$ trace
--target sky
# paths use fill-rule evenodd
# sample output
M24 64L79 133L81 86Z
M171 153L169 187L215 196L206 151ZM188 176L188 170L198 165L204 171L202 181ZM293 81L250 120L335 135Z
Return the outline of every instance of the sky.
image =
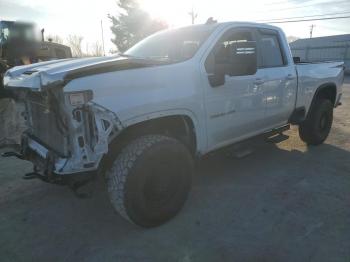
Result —
M139 0L141 7L147 11L153 18L165 20L170 27L177 27L191 24L191 18L189 14L192 8L198 14L195 23L204 23L208 17L213 17L220 22L229 21L257 21L308 16L324 14L342 13L336 16L350 16L350 0L222 0L205 1L195 0ZM97 42L102 43L101 28L101 20L104 33L104 39L106 52L116 48L110 40L113 36L110 30L111 24L107 14L114 15L118 14L117 0L0 0L0 19L7 20L18 20L35 22L39 29L45 28L45 35L59 35L64 39L70 34L75 34L84 37L83 47L84 51L91 44ZM299 38L309 37L310 26L314 24L313 37L350 33L349 19L330 20L275 24L283 29L287 36L295 36Z

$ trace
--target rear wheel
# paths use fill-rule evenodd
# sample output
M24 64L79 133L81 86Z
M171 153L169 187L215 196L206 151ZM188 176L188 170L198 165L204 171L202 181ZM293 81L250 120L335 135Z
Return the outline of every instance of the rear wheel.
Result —
M107 173L108 192L113 206L124 218L138 225L145 227L150 227L157 226L167 221L176 215L182 207L188 195L191 184L191 178L194 168L192 156L184 145L172 138L159 135L149 135L138 138L125 147L114 162L113 166Z
M301 139L305 142L310 145L316 145L320 144L324 142L328 136L331 129L332 124L333 120L333 105L331 101L327 99L318 99L315 104L310 110L311 110L307 118L304 122L299 125L299 135Z

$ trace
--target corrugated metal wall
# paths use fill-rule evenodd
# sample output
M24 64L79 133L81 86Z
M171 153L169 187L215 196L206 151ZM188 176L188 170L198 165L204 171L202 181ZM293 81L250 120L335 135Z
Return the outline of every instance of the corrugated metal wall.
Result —
M293 56L297 56L301 58L301 61L313 62L330 61L344 61L346 68L347 72L350 73L350 34L349 36L349 40L342 41L335 36L334 39L332 36L312 39L301 39L294 42L290 44Z

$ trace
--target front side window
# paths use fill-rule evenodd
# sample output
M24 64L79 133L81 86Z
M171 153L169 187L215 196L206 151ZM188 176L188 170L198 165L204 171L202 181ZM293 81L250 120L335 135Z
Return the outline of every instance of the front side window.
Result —
M285 65L279 39L277 32L272 31L274 32L260 32L259 35L260 56L260 67L264 68L273 67L279 67Z
M253 42L254 40L253 33L249 30L233 30L231 29L222 36L208 56L205 63L205 67L208 74L213 74L215 69L218 65L227 64L235 62L239 64L241 72L241 75L245 75L249 74L244 72L246 69L243 62L241 62L245 59L241 56L240 57L236 56L236 61L229 61L232 56L230 53L232 50L236 50L237 53L240 49L240 45L244 43ZM247 48L243 49L246 53ZM246 54L249 55L249 53Z

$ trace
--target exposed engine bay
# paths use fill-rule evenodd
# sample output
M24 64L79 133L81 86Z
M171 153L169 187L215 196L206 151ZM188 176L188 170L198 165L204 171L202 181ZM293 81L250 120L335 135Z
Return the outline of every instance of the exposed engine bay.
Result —
M108 153L108 143L122 130L122 126L116 115L105 108L92 102L92 92L88 91L64 93L62 87L56 87L40 91L16 90L19 102L24 103L25 109L23 115L27 128L22 137L21 148L22 148L21 157L34 163L35 172L49 176L70 174L87 172L97 170L100 162L104 154Z

